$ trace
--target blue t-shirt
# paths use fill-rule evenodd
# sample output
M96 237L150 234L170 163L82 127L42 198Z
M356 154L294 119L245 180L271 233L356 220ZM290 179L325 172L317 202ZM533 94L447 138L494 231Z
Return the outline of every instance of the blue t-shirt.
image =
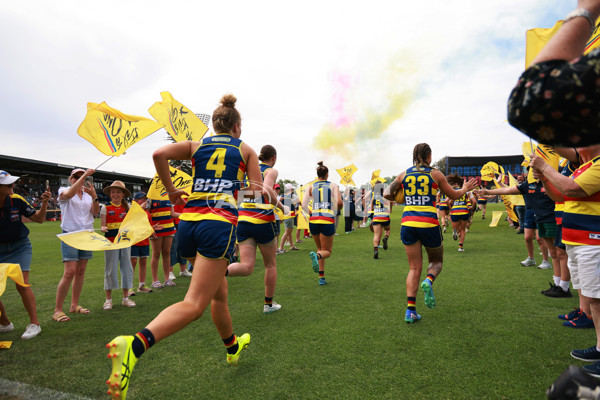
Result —
M30 217L36 213L36 210L21 196L14 194L13 195L7 196L4 207L0 208L0 243L11 243L25 238L29 235L29 230L21 220L21 216Z
M532 208L535 213L535 223L555 223L554 210L555 206L555 202L549 198L544 188L542 183L538 181L531 184L525 181L518 185L517 188L522 194L528 207Z

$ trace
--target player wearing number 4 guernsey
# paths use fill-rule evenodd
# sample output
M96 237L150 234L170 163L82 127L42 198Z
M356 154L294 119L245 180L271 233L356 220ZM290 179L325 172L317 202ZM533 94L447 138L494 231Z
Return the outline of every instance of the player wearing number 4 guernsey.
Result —
M227 299L228 288L225 272L234 248L237 219L236 196L245 173L250 183L248 191L256 191L260 197L262 180L257 156L254 150L240 140L241 130L241 116L235 107L236 99L233 95L225 95L212 117L215 135L203 139L199 142L186 141L167 145L155 151L153 158L158 175L164 184L172 204L181 204L184 191L175 188L170 176L168 160L192 160L194 185L188 201L180 217L181 241L179 245L183 257L194 263L194 271L189 288L183 300L166 308L141 331L131 336L118 336L107 345L109 352L108 356L112 361L112 371L108 381L108 393L115 399L125 399L133 369L141 355L156 343L186 327L190 323L201 317L207 306L211 304L211 317L227 349L227 362L231 365L237 365L241 352L251 342L249 333L238 337L234 334Z
M397 177L384 192L384 197L389 200L395 200L399 203L405 203L402 219L401 240L405 247L409 265L409 271L406 281L408 306L405 315L405 321L412 324L422 318L416 311L416 299L423 266L422 246L424 246L428 256L427 277L422 281L420 286L424 292L425 304L430 308L435 308L435 300L432 285L442 269L443 256L442 235L436 213L436 195L439 190L449 198L453 200L459 198L475 187L476 182L473 178L464 184L461 190L454 190L440 171L435 169L430 166L432 158L431 150L428 144L422 143L416 145L413 151L413 162L414 166L401 173Z

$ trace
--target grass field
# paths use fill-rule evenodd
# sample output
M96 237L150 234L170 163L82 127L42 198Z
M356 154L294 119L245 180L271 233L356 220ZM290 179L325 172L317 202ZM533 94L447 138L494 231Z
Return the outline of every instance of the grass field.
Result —
M421 291L417 298L417 310L424 318L412 326L403 321L406 304L405 279L409 267L399 238L400 208L392 214L392 232L389 251L380 251L380 260L372 259L372 234L364 228L346 236L340 223L332 257L326 263L327 286L319 286L307 254L315 248L311 240L299 245L302 250L278 256L278 284L275 300L284 306L281 311L268 315L262 314L264 270L260 259L251 277L230 279L230 308L236 334L251 333L252 343L243 353L238 367L227 366L225 349L207 312L201 319L153 347L136 365L128 394L130 399L367 399L542 399L551 384L569 364L583 365L569 356L571 349L590 347L595 340L594 330L576 330L563 327L556 316L577 306L577 299L553 299L539 294L551 282L552 271L521 267L519 262L526 257L524 240L502 220L497 228L488 227L492 210L500 210L502 205L490 205L485 222L478 212L465 243L466 252L460 254L450 232L445 234L445 266L434 286L438 305L433 311L425 307ZM104 398L110 366L104 345L116 335L137 333L165 307L184 298L190 278L177 278L177 286L134 297L138 307L129 310L118 305L111 311L103 311L103 255L96 252L88 267L80 305L91 308L91 315L71 315L71 322L57 323L51 320L57 285L62 273L57 221L41 225L29 224L34 251L31 278L43 331L37 338L26 341L19 339L29 320L11 281L2 297L16 331L0 335L0 340L13 340L12 348L0 351L0 378L92 398ZM0 400L8 392L0 380ZM542 261L536 249L536 261Z

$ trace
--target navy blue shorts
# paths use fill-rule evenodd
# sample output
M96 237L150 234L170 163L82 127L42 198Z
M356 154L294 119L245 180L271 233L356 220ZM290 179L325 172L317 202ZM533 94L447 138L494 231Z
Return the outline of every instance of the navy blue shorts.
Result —
M433 248L440 247L442 244L443 238L441 230L439 226L425 228L421 228L406 226L402 226L400 234L402 243L405 245L411 245L419 242L426 247Z
M485 204L487 204L487 200L477 200L477 204L487 205Z
M566 246L562 241L562 225L557 225L556 228L556 232L554 244L555 247L558 247L564 250L566 250Z
M210 220L194 221L187 221L181 220L179 224L179 233L178 237L179 243L179 250L182 257L187 258L193 258L198 254L203 257L209 259L224 259L229 260L234 251L236 232L236 228L233 224L226 222Z
M447 206L440 205L439 208L440 211L448 211L449 209L449 207Z
M452 214L450 215L452 223L453 222L457 222L461 220L468 221L470 217L470 214L466 214L454 215Z
M135 245L131 247L131 258L148 258L150 254L150 245L137 246Z
M316 235L333 236L335 233L335 224L321 224L309 223L309 229L312 236Z
M525 213L524 224L524 228L527 229L537 229L537 225L535 221L535 213L533 209L529 208L527 208Z
M390 226L390 220L384 221L374 221L376 220L372 221L372 225L382 225L384 227Z
M237 230L237 242L240 243L249 239L254 239L259 244L267 244L273 241L273 240L277 235L277 228L276 221L262 224L255 224L243 221L238 223Z

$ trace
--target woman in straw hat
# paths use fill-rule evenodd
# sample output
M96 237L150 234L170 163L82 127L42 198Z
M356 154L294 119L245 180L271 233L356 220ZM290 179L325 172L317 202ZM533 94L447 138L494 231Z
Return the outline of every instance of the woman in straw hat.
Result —
M105 270L104 287L106 294L106 299L102 310L111 310L113 306L112 297L112 290L119 288L117 268L121 270L121 288L123 292L122 306L127 307L135 307L136 305L129 297L129 291L133 286L133 268L131 262L131 247L105 251ZM103 205L100 212L101 220L101 230L105 233L105 237L113 242L117 234L121 224L129 210L129 205L124 199L131 196L130 192L122 181L116 180L109 186L104 188L103 191L110 199L110 204L106 206Z

